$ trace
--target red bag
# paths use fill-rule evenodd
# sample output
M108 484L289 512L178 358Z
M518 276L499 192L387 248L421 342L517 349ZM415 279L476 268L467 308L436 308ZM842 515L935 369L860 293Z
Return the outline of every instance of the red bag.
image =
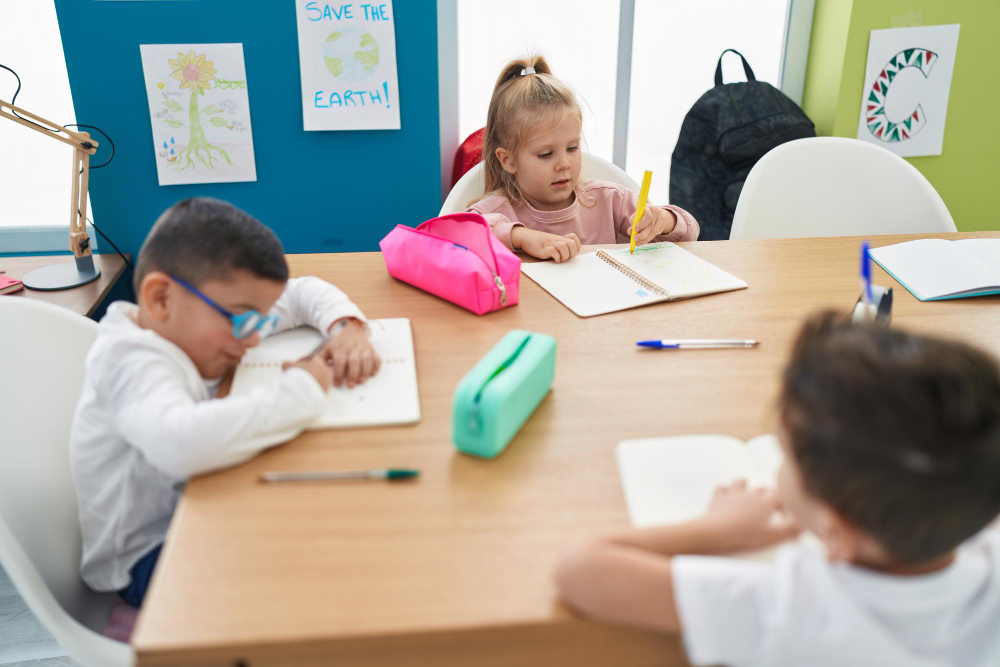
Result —
M482 128L473 133L463 141L456 151L453 169L451 186L453 187L463 175L482 160L482 153L484 140L485 128Z

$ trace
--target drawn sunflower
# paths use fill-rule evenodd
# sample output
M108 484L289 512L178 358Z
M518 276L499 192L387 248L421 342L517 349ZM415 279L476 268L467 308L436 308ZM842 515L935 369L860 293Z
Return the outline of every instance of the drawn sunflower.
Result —
M195 51L191 50L185 55L179 52L176 59L169 59L168 63L172 69L171 77L181 81L180 88L190 88L193 94L202 94L211 87L211 83L217 70L212 68L213 61L206 61L206 55L195 55Z
M185 55L178 52L177 59L168 59L167 61L172 70L170 77L180 81L180 88L190 89L190 99L188 107L188 116L190 135L187 144L178 152L176 162L172 163L178 171L196 167L195 158L208 169L214 169L217 159L212 154L213 149L232 166L232 161L224 149L210 143L204 132L201 120L201 113L217 113L218 108L211 104L203 110L199 109L198 100L199 95L203 96L210 87L217 70L212 68L213 62L206 60L206 54L196 55L192 49ZM169 99L163 102L170 110L179 112L183 108L175 101ZM169 118L167 122L173 127L180 127L184 123L174 118ZM213 118L209 120L215 125L220 121L225 124L221 118Z

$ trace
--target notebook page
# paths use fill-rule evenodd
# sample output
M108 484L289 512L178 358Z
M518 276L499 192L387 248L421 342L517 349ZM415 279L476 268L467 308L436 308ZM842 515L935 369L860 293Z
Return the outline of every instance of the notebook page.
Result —
M666 300L661 296L650 292L592 252L578 255L569 261L558 264L550 261L522 263L521 271L580 317L586 317L635 307Z
M637 247L635 253L630 255L627 248L607 251L614 258L669 292L672 300L746 288L747 283L672 243L666 242L658 242Z
M954 245L958 246L975 257L981 262L996 273L1000 279L1000 239L962 239L964 240L952 241Z
M745 443L732 437L717 435L695 435L622 441L616 449L616 458L629 516L633 527L639 528L683 522L705 515L717 486L743 478L753 487L775 487L783 455L774 435L762 435ZM759 561L772 561L780 544L767 549L733 554L737 558ZM814 534L803 532L796 542L820 553L825 552L822 543Z
M970 253L957 242L938 239L924 239L871 249L869 254L888 272L921 300L959 295L963 293L991 288L1000 289L1000 274L982 262L970 257Z
M749 480L751 486L759 486L772 488L776 486L778 473L784 457L779 441L775 435L769 434L756 437L746 442L746 447L752 461L753 473Z
M616 448L615 455L627 507L632 525L638 528L687 521L703 515L708 507L715 489L720 485L753 476L753 464L745 444L736 438L718 435L694 435L663 438L654 438L622 441Z
M420 420L420 409L412 335L409 320L404 318L370 320L371 342L383 362L377 374L360 385L349 389L345 386L331 388L328 393L329 407L309 428L316 429L414 423ZM248 392L252 387L271 381L282 373L281 364L285 361L298 359L314 350L324 337L315 329L304 327L269 337L258 346L249 350L236 370L230 394L235 395Z

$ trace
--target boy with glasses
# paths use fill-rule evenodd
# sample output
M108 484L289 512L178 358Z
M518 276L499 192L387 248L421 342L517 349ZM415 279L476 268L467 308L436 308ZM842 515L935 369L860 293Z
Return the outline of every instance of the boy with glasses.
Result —
M85 360L85 379L73 424L70 445L71 470L77 492L83 540L81 576L96 591L117 591L128 604L140 607L182 488L189 477L243 462L268 447L290 440L326 408L328 387L345 382L351 387L377 372L380 361L369 342L363 314L339 289L315 277L289 279L283 249L273 232L251 216L226 202L205 198L184 199L166 211L154 225L139 254L134 280L137 304L114 302L100 323L99 333ZM309 358L285 363L282 377L241 397L215 398L222 377L237 365L244 353L271 332L309 325L331 336L325 346Z

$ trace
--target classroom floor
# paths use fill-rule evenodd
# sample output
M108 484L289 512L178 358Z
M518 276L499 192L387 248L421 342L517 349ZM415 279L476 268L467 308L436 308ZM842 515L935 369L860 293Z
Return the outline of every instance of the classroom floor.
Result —
M18 594L12 583L4 571L0 567L0 665L6 667L77 667L77 663L70 659L52 636L35 617Z

